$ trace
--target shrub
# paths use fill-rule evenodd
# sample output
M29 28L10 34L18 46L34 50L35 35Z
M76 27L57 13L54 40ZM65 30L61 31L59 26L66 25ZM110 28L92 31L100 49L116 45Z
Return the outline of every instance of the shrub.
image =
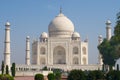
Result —
M55 80L55 75L53 73L49 73L47 77L48 79L49 80Z
M2 75L0 75L0 80L13 80L15 79L11 76L6 74Z
M57 80L61 80L61 73L57 72L55 74L55 79Z
M34 80L44 80L44 78L43 74L36 74L34 78Z
M97 80L104 79L104 73L103 72L99 70L94 70L96 71L89 71L87 78L89 80Z
M96 80L95 73L93 71L89 71L88 75L87 76L87 80Z
M109 71L106 76L106 79L109 80L120 80L120 71Z
M104 73L103 72L99 70L96 70L94 71L96 79L104 79Z
M55 79L57 80L61 80L61 75L63 71L62 69L56 68L52 68L52 70L55 75Z
M86 77L84 72L80 70L74 70L70 71L70 72L68 76L68 80L86 80Z

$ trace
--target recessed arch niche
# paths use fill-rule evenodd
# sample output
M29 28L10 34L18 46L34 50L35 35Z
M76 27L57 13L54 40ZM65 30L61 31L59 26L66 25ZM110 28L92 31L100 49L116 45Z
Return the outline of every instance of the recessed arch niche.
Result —
M66 64L66 53L64 47L60 46L58 46L54 48L53 53L53 64Z

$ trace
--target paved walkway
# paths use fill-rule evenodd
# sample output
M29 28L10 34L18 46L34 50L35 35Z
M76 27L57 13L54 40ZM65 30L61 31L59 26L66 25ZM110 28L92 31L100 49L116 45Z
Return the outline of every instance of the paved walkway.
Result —
M15 80L34 80L34 77L15 77Z
M15 80L34 80L34 77L32 76L24 76L26 77L20 76L22 77L15 77ZM67 80L66 77L62 76L62 80ZM43 79L46 80L47 80L47 78Z

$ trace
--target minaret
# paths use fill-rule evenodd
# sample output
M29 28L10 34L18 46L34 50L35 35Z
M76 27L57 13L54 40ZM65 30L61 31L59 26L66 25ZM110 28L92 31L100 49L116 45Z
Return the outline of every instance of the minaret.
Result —
M107 40L110 40L111 38L111 22L112 21L108 20L106 22L106 36Z
M7 22L5 24L5 40L4 44L5 42L4 49L4 62L5 66L8 65L10 71L10 51L11 53L10 48L10 24L11 23Z
M101 65L103 65L103 61L101 53L99 51L99 57L98 58L100 66ZM100 45L101 44L103 40L102 35L99 35L98 38L98 45Z
M26 38L26 57L25 61L26 65L30 65L30 39L28 35Z

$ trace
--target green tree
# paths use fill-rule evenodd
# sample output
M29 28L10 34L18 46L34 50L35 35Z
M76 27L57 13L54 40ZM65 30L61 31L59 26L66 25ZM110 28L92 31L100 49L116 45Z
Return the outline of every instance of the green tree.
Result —
M7 64L6 67L6 74L9 74L9 68Z
M120 12L118 12L117 15L117 23L120 23Z
M115 57L114 58L115 54L114 54L115 50L114 46L113 46L109 43L111 42L106 39L104 39L102 43L98 46L98 48L101 54L102 54L103 62L105 65L114 66L116 62Z
M1 70L2 70L2 74L4 74L4 61L2 61Z
M118 21L117 19L116 25L114 29L114 34L111 39L110 42L111 46L113 46L113 48L114 48L112 53L114 54L112 55L114 59L115 63L116 63L116 62L120 57L120 11L119 14L117 17Z
M66 80L86 80L86 76L84 72L81 70L74 70L70 71L70 72L68 76L68 79Z
M102 54L103 62L105 65L108 65L112 67L113 65L114 67L116 62L120 57L120 13L118 17L117 15L118 21L117 19L116 25L114 29L114 34L109 41L106 39L104 39L102 43L98 46L98 48L101 54Z
M47 77L48 79L49 80L55 80L55 75L53 73L49 73Z
M16 74L15 67L15 63L12 63L11 72L12 76L15 77L15 72Z
M34 78L34 80L44 80L44 78L43 74L36 74Z

